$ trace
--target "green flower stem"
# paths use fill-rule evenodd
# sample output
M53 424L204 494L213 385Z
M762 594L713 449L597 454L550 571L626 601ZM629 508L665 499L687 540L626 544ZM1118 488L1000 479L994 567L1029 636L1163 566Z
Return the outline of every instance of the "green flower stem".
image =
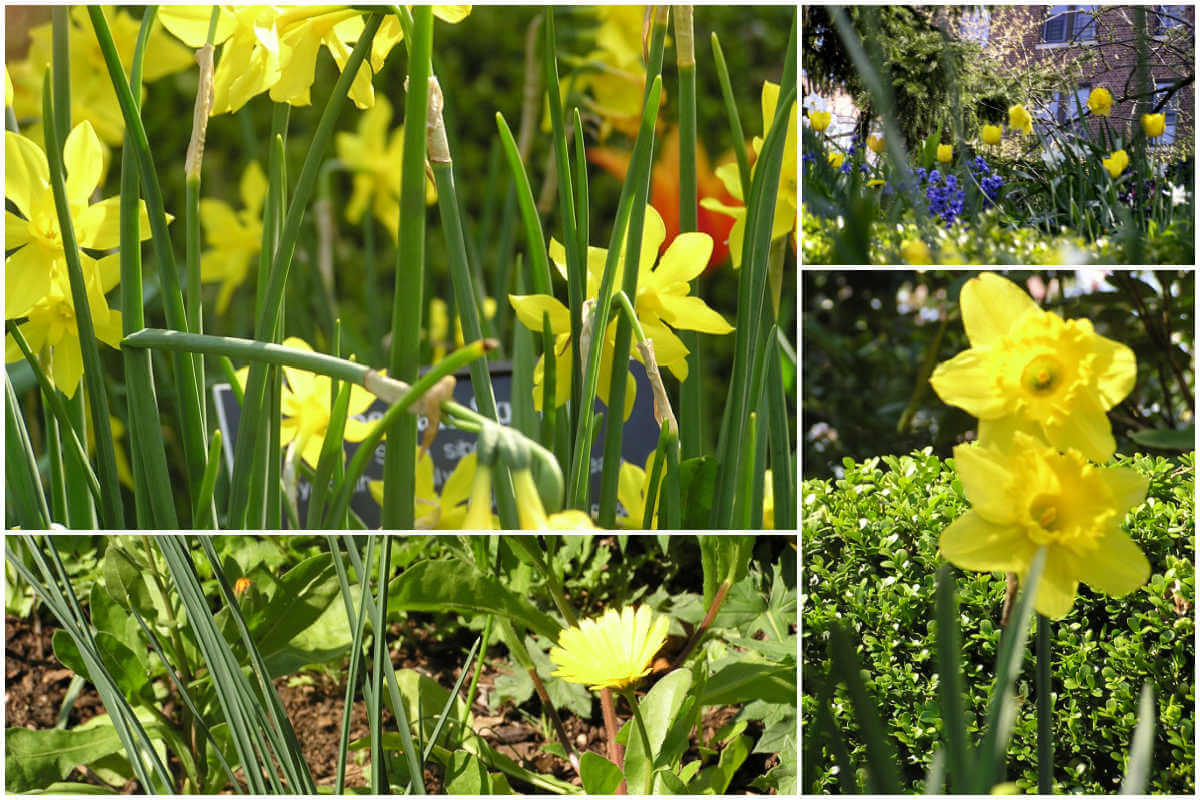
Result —
M144 328L125 337L122 341L123 346L137 348L151 348L173 352L201 353L281 366L288 366L365 386L367 374L373 371L369 366L342 358L264 341L202 334L193 334L165 329Z
M54 424L56 440L52 460L56 461L54 474L62 479L60 495L64 498L64 518L69 528L96 528L96 506L91 495L86 491L84 471L88 460L81 462L74 456L74 451L68 448L65 453L57 452L62 439L57 420ZM67 7L56 7L52 12L53 101L57 114L51 121L58 136L57 141L61 144L65 142L71 128L70 58L69 37L71 23ZM84 393L78 392L65 400L69 423L77 436L85 436L86 426ZM51 86L48 79L43 87Z
M627 687L617 690L625 699L632 710L635 725L640 737L647 761L653 766L655 755L650 742L644 721L641 714L635 693L632 688ZM653 782L653 770L651 770L650 781ZM649 785L643 788L648 792L651 787Z
M666 461L666 450L669 443L669 430L661 429L645 494L645 503L641 528L647 530L654 528L654 521L655 509L659 502L659 495L662 477Z
M154 384L150 352L124 347L121 351L127 392L128 433L133 470L135 498L150 521L145 525L139 518L139 527L155 529L177 529L179 525ZM141 253L139 174L132 134L126 129L121 161L120 222L120 285L123 335L127 335L145 326ZM133 97L140 97L144 55L154 20L154 9L150 7L144 12L130 71L130 88Z
M286 217L274 256L261 312L256 319L255 338L261 341L274 340L277 334L286 281L305 209L313 193L317 175L326 152L338 117L345 104L350 86L371 45L382 19L381 14L373 13L368 16L364 29L342 71L314 133L294 191L289 203ZM244 528L248 512L250 482L246 473L251 466L252 451L258 442L258 436L239 435L235 449L233 476L231 480L229 527ZM256 428L260 424L259 413L267 396L267 367L261 364L252 364L246 384L243 424Z
M326 528L331 520L339 520L347 513L351 494L384 435L392 433L396 423L408 409L444 377L473 361L483 357L492 346L487 341L476 341L453 352L429 370L393 401L392 405L361 442L345 471L345 476L330 506L332 511L326 516ZM460 412L469 410L447 401L442 403L442 412L451 418Z
M220 461L222 434L220 429L215 429L213 433L208 452L208 459L206 469L196 495L193 519L197 521L198 526L200 520L208 519L208 529L216 529L216 521L213 515L213 498Z
M586 217L588 209L581 207L576 210L572 187L572 177L565 133L556 55L557 46L554 9L547 6L545 13L542 64L554 150L555 173L558 177L564 248L566 253L568 304L571 336L570 341L572 360L570 423L576 434L575 446L578 446L583 420L590 416L591 401L580 401L584 387L583 368L580 345L587 277L586 258L587 240L579 241L577 213Z
M86 487L90 491L92 499L99 505L101 500L101 489L99 481L89 463L86 450L70 421L69 414L62 395L52 384L32 352L18 325L12 325L7 331L30 365L41 390L43 398L60 429L68 435L64 439L72 445L68 449L79 460Z
M127 138L132 146L125 149L136 154L159 269L162 299L168 325L180 331L187 331L186 314L158 176L136 100L126 79L120 58L101 8L97 6L87 6L88 12L124 117ZM180 413L182 445L188 469L186 474L189 485L197 485L203 476L207 446L202 413L203 398L197 394L193 361L185 354L177 354L175 358L175 381Z
M1044 615L1037 614L1036 672L1038 775L1038 793L1044 795L1052 794L1054 785L1053 770L1054 745L1053 736L1051 685L1051 642L1052 634L1050 622Z
M644 106L641 124L620 198L607 253L606 261L592 318L591 329L600 333L593 337L593 345L589 350L582 395L579 396L577 404L581 411L579 424L575 432L575 443L568 480L568 506L583 510L588 507L587 490L590 461L592 420L591 409L596 395L601 357L605 349L604 335L609 319L616 273L622 242L624 242L634 204L634 186L645 181L650 169L654 122L657 118L662 89L662 78L660 74L653 79ZM637 212L640 219L644 214L644 204Z
M770 347L767 357L767 389L769 440L775 510L774 514L775 530L792 530L796 528L795 485L795 461L789 423L789 414L786 391L783 383L779 331L776 326L772 326L770 333Z
M43 119L50 123L45 125L46 153L49 166L50 185L53 192L69 279L84 369L84 385L94 425L99 477L103 491L100 498L103 524L107 527L124 528L124 515L115 457L115 448L111 432L107 394L81 260L69 204L66 194L62 147L57 135L51 89L51 73L47 67L43 96Z
M29 530L49 529L52 518L38 472L37 459L32 447L7 370L5 376L5 464L6 490L10 491L14 502L12 506L15 516L22 528Z
M468 719L477 694L478 684L486 657L487 648L491 642L491 637L495 618L495 614L487 614L479 649L464 704L458 718L459 739L458 743L460 747L465 740L464 732L468 730L469 724Z
M613 354L614 362L609 386L608 414L603 452L601 490L599 505L599 525L608 528L615 527L618 483L623 437L625 399L629 377L628 361L632 335L628 317L620 317L617 321ZM645 171L627 174L626 183L633 183L633 203L625 251L629 262L623 272L622 289L627 297L636 298L640 267L639 263L651 172L649 166ZM647 64L646 77L647 87L656 77L660 82L666 32L667 12L663 7L655 7L650 56ZM654 143L653 128L647 136L647 166L652 160ZM603 333L598 333L594 340L594 347L603 348ZM598 321L594 331L603 332L607 328Z
M432 36L432 8L414 7L411 28L405 37L408 54L408 82L405 103L405 119L395 288L392 308L389 374L408 383L416 378L420 363L420 346L426 263L426 230L425 185L426 139L424 129L428 100L428 80L431 70ZM414 523L415 457L417 442L417 420L405 417L389 435L385 449L382 525L386 529L411 529ZM402 8L395 11L403 22Z
M696 155L697 125L696 94L696 69L694 49L693 10L692 6L679 6L674 9L675 44L679 77L679 134L680 138L679 165L679 232L698 231L698 197ZM680 331L681 340L688 349L687 361L689 378L680 385L681 438L684 458L699 457L702 453L704 415L702 411L703 397L702 387L703 369L700 346L701 340L698 331ZM691 282L690 295L698 296L699 278Z
M624 772L624 749L618 740L620 726L616 715L612 689L605 687L601 691L600 696L606 732L608 759ZM623 777L616 794L625 794L625 781Z
M478 340L484 338L468 260L453 173L453 164L446 138L442 115L443 97L435 77L428 80L430 91L428 133L428 150L437 189L440 217L445 235L456 308L466 340ZM489 371L485 361L475 359L469 366L477 407L484 417L498 422L497 408ZM495 493L501 524L506 530L519 528L515 493L508 470L503 467L496 472Z

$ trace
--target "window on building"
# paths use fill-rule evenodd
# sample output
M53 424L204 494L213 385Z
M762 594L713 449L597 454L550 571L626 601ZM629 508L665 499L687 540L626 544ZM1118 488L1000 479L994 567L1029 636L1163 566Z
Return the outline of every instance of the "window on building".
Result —
M1175 138L1178 119L1178 97L1176 93L1171 99L1159 112L1164 114L1165 120L1163 135L1154 139L1149 140L1152 146L1164 146L1172 144ZM1156 107L1171 88L1175 85L1175 81L1157 81L1155 87L1155 97L1152 105Z
M1182 19L1183 7L1164 5L1156 5L1147 20L1151 35L1165 35L1166 29L1181 25Z
M1061 43L1094 41L1096 37L1095 28L1095 15L1098 7L1093 5L1047 6L1043 25L1042 40L1047 43Z

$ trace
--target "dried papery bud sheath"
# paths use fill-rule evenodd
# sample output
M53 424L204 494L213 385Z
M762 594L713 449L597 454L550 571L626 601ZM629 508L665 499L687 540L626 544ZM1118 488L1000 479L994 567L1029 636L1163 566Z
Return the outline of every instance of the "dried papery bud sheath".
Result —
M452 375L446 375L426 393L414 407L415 413L426 418L427 424L421 443L421 454L428 452L439 429L442 402L453 400L453 395L456 384L456 378Z
M588 360L593 336L594 319L596 304L595 298L588 298L584 303L582 309L582 321L580 337L580 353L581 363L587 364Z
M196 60L200 67L196 101L194 109L192 134L185 160L185 175L190 178L199 178L205 141L207 123L214 101L214 68L213 55L214 49L212 43L207 43L196 52Z
M429 161L434 164L451 164L451 158L444 124L443 113L444 100L438 79L432 75L428 78L428 99L426 128L427 138L427 156Z
M409 390L410 386L404 382L385 375L372 369L364 376L363 387L379 398L390 404L394 404L404 396Z
M678 433L678 423L665 388L656 359L652 339L637 342L653 393L654 409L654 414L660 428L665 427L670 433Z
M678 68L695 67L693 19L693 6L676 6L674 21L675 43Z

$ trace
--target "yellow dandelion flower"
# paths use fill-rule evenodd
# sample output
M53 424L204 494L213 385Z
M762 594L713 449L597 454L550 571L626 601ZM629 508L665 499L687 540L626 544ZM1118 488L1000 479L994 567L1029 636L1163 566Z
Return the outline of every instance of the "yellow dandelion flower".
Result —
M666 616L658 616L646 605L635 610L631 606L621 610L609 609L598 619L584 620L576 627L566 628L559 637L558 645L550 650L550 658L558 668L552 675L574 683L586 684L593 690L608 688L620 690L630 687L649 672L654 657L665 642L670 623Z

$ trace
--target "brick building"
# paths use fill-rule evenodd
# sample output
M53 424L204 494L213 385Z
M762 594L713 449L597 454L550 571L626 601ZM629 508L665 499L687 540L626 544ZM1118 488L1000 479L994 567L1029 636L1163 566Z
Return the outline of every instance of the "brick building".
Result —
M1115 101L1109 122L1118 132L1130 130L1138 91L1136 76L1137 57L1133 6L1031 5L990 7L984 24L964 33L984 43L985 51L997 59L1014 82L1037 98L1031 110L1040 125L1067 130L1082 125L1098 130L1101 121L1087 112L1087 99L1093 88L1107 87ZM1194 127L1195 86L1194 35L1195 7L1191 5L1158 5L1145 7L1150 71L1155 91L1153 104L1170 95L1162 111L1166 116L1165 135L1151 141L1152 146L1162 147L1177 144L1191 153ZM1046 92L1043 79L1049 71L1056 88Z

